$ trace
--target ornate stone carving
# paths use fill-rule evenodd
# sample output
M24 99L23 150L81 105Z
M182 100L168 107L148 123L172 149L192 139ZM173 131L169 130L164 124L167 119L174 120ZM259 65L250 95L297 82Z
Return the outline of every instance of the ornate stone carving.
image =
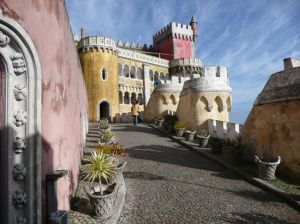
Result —
M25 61L22 54L20 53L16 53L12 55L11 58L14 69L14 72L17 74L15 75L19 75L23 73L27 70Z
M15 99L18 101L22 101L26 96L26 88L23 84L22 86L18 84L16 86L15 84L14 93Z
M27 120L27 113L24 111L18 111L16 112L15 112L13 116L14 116L14 122L17 127L21 126L25 124Z
M18 164L14 166L13 171L14 180L17 181L21 181L25 179L26 173L26 167L22 166L24 165Z
M16 224L27 224L27 219L24 217L18 217L16 221Z
M16 154L19 154L23 152L26 148L26 142L24 138L20 137L16 137L13 143L13 148Z
M10 41L10 39L7 35L3 34L4 33L0 31L0 47L6 47L7 45Z
M22 191L15 191L13 195L13 204L15 208L23 208L21 207L25 206L26 202L26 193Z

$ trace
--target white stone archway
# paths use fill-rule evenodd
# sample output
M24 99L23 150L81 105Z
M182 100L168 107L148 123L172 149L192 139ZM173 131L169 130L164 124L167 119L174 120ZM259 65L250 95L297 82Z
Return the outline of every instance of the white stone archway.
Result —
M42 148L41 143L41 70L37 52L31 39L23 27L14 20L6 17L0 14L0 55L2 79L1 81L2 85L3 106L1 109L3 114L1 132L1 183L1 200L1 223L5 224L16 223L30 223L35 224L42 223L41 218L41 152Z

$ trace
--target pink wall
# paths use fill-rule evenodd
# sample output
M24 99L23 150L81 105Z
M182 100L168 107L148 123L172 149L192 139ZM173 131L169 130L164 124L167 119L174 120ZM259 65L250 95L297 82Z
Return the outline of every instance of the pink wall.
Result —
M69 176L58 182L58 205L60 209L69 209L69 199L77 185L80 162L83 146L83 140L82 136L83 128L83 120L87 113L87 96L81 69L73 39L67 14L65 4L63 0L28 0L24 1L16 0L0 0L0 6L4 15L14 18L17 22L21 24L28 33L37 49L42 71L42 139L43 146L42 157L42 169L43 203L45 203L45 175L52 170L61 169L69 170Z
M2 68L3 70L1 63L0 64L0 131L3 127L3 92L2 92L3 90L2 77L3 79L2 74Z
M193 43L191 41L180 39L175 39L175 54L174 58L193 58Z
M161 58L168 59L166 60L170 60L174 59L173 54L173 47L172 40L170 39L167 41L163 42L158 45L157 45L156 49L157 47L157 52L167 54L171 54L169 55L161 55Z

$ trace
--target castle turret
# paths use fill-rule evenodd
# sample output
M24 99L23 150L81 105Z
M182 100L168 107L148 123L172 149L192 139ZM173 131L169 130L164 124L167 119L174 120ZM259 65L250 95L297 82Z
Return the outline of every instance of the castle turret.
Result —
M195 44L194 42L196 38L197 34L197 23L194 17L194 21L195 22L191 23L195 29L193 31L192 26L188 25L181 24L173 22L164 27L160 31L153 35L153 46L156 52L160 53L160 57L170 60L181 58L195 58Z
M193 41L195 41L198 36L197 26L197 22L194 16L194 14L191 19L190 25L193 31Z

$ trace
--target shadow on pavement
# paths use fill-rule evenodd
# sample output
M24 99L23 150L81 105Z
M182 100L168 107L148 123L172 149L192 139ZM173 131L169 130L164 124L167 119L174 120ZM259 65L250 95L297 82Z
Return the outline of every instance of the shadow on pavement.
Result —
M257 213L234 213L233 212L232 217L225 218L221 218L220 223L223 221L227 223L238 224L255 224L253 223L262 224L291 224L291 222L288 222L272 216L270 215L261 214Z

